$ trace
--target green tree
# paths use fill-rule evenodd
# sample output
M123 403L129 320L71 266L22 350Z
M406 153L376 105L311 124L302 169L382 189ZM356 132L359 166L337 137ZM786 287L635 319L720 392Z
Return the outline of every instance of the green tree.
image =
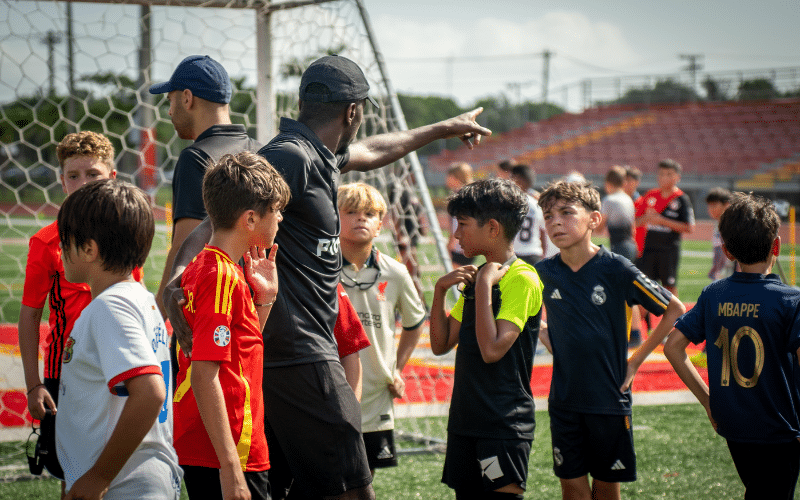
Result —
M738 90L738 96L739 100L768 100L780 97L780 93L775 87L772 81L765 78L757 78L759 79L745 80L740 83Z
M700 99L696 92L689 87L671 79L659 80L653 87L646 86L638 88L631 88L620 98L611 102L615 104L640 104L663 103L678 103L689 102Z

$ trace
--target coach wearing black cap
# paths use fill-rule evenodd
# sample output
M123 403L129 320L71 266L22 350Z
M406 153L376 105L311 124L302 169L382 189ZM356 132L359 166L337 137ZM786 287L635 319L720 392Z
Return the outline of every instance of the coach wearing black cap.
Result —
M182 151L175 165L172 187L173 195L173 213L172 244L167 256L164 272L156 297L163 313L163 291L171 270L176 252L187 236L207 216L202 199L202 179L209 161L215 162L225 154L246 151L256 151L262 146L247 135L244 126L231 124L229 111L232 89L228 74L220 64L209 56L195 55L185 58L176 68L169 81L151 86L149 90L151 94L166 94L170 104L169 114L179 138L195 141Z
M291 485L291 498L373 499L372 481L360 429L360 406L348 384L338 357L333 331L337 310L336 288L342 263L339 245L339 222L336 193L341 173L354 170L365 171L382 167L435 140L460 136L470 147L491 132L474 121L481 108L441 122L408 131L386 133L353 142L362 121L366 101L377 107L363 72L352 60L337 56L326 56L312 63L302 75L299 91L299 119L281 118L279 134L258 152L283 175L292 192L275 240L279 247L277 261L279 292L264 329L264 402L271 467L270 478L273 499L284 500ZM187 242L180 254L196 254L202 247L202 241Z

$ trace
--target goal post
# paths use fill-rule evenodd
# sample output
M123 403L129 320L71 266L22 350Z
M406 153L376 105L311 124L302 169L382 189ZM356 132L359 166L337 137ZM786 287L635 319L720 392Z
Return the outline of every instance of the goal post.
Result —
M299 76L306 64L327 53L338 53L357 62L364 71L380 107L366 109L359 137L408 129L362 0L261 1L257 0L153 0L113 1L0 0L0 243L0 428L24 425L30 420L25 408L24 383L16 335L29 237L53 220L63 198L54 147L68 131L91 130L107 135L115 146L118 177L145 188L153 199L158 228L152 251L145 266L145 280L150 291L156 291L169 244L172 169L181 150L190 143L178 139L168 115L168 102L164 95L152 96L147 90L152 83L166 80L184 56L207 53L227 69L234 87L230 116L263 144L275 136L280 116L296 117ZM436 278L452 265L420 161L414 152L388 167L367 173L347 173L342 182L363 181L376 186L386 198L390 211L377 247L400 260L415 257L421 270L420 289L430 297ZM452 356L437 358L431 355L426 336L404 372L408 379L409 400L398 405L398 430L433 441L444 436L437 418L446 414L452 383ZM399 240L420 240L418 253L398 252ZM418 210L408 210L410 201L418 202Z

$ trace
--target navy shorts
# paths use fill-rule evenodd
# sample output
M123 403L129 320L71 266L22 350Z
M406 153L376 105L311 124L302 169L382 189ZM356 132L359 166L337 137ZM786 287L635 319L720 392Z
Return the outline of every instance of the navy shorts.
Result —
M556 476L562 479L574 479L590 474L593 478L606 482L631 482L636 480L636 461L631 420L630 415L608 415L580 413L551 408L549 410L554 465L553 469Z
M677 282L677 275L680 253L680 247L673 247L664 250L656 251L645 249L642 255L636 262L636 267L649 278L655 281L659 281L664 287L675 287Z
M271 467L269 477L273 498L283 499L290 487L302 496L319 497L340 495L346 491L367 486L372 480L361 430L361 416L360 405L346 379L343 367L339 361L323 361L303 365L264 368L265 431L268 443Z
M790 500L794 498L794 493L800 470L800 442L794 440L787 443L766 444L756 443L727 442L731 455L738 473L746 489L744 500L763 499Z
M363 434L369 465L371 469L393 467L398 466L397 456L395 446L393 429L383 431L367 432Z
M442 482L457 491L488 492L513 484L520 486L524 490L526 486L529 459L532 440L508 439L490 439L462 436L448 433L448 437Z
M199 499L206 500L223 500L222 489L220 478L220 470L215 468L181 465L184 472L184 481L188 495L191 500ZM252 500L271 500L268 470L257 472L244 472L244 477L251 495Z

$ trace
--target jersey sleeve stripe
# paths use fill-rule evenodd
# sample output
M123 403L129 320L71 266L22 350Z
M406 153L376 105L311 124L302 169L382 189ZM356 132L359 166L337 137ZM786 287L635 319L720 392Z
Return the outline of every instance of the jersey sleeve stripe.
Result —
M177 403L181 401L191 388L191 383L192 367L190 363L187 369L185 378L177 388L174 393L173 402Z
M108 387L111 394L116 395L120 395L115 386L125 381L135 377L147 374L154 374L163 375L159 366L153 365L139 367L133 368L114 377L108 382Z
M661 294L656 292L649 286L641 283L638 278L634 280L634 284L643 292L654 302L662 306L662 308L666 310L668 303Z
M245 390L245 397L243 405L242 425L241 434L237 446L237 452L239 456L242 471L246 471L252 443L253 425L253 420L251 400L251 390L248 382L244 375L242 366L240 362L239 367L241 380Z
M217 272L215 293L214 310L215 314L219 314L221 309L221 304L220 304L222 293L222 285L224 274L224 269L222 265L222 260L220 255L215 255L217 263Z
M232 313L233 297L233 293L238 283L238 273L236 272L235 265L231 262L227 263L228 270L227 274L228 278L228 284L226 292L226 301L227 305L226 310L226 314L230 316Z

